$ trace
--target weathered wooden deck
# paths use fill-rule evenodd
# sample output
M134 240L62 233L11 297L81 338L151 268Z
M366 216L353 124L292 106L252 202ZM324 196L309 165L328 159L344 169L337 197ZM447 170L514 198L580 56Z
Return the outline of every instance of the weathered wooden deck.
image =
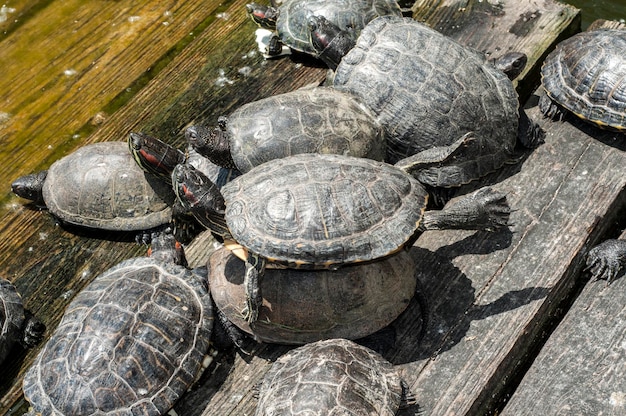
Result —
M531 113L547 130L546 144L524 155L522 162L488 178L496 187L507 191L514 212L509 233L429 232L420 237L413 251L420 260L432 314L426 340L417 346L415 335L421 322L410 308L398 324L399 342L386 356L400 368L425 415L482 414L499 412L512 395L506 414L624 413L625 409L623 330L619 325L623 309L622 279L605 290L601 283L589 283L572 306L587 276L582 270L586 251L601 239L619 234L624 195L626 161L624 137L600 131L575 122L555 123L540 119L534 93L541 61L555 42L578 31L581 19L576 9L549 0L500 2L498 7L487 1L418 0L413 7L414 17L494 57L511 49L529 54L529 66L517 86ZM137 246L129 235L75 235L57 226L47 213L31 209L10 193L10 182L20 175L43 168L75 148L94 141L125 140L130 131L141 130L182 146L182 129L191 122L210 122L246 102L322 80L326 71L312 62L294 58L266 61L255 53L254 25L244 14L244 0L192 2L61 2L29 0L0 23L0 141L0 183L5 191L0 208L0 275L15 282L30 309L44 320L51 332L71 298L97 274L125 258L145 253L145 247ZM252 415L256 402L251 388L286 347L260 346L252 356L221 353L199 383L175 408L180 415ZM21 378L36 354L37 350L13 355L0 369L0 414L19 414L27 407L21 398ZM200 264L206 253L197 243L187 249L191 264ZM538 351L556 326L543 352ZM517 386L528 367L528 377Z

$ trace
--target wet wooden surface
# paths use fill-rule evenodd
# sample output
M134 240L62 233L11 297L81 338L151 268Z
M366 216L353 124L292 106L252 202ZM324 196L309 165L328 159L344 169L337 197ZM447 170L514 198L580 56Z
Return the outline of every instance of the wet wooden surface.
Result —
M51 332L72 296L103 270L126 258L145 253L145 247L134 244L132 235L72 233L58 226L45 211L32 210L8 191L14 177L44 168L64 154L84 144L103 140L125 140L130 131L141 130L182 146L182 129L193 122L211 122L246 102L322 80L326 71L314 62L296 57L265 62L255 51L254 25L244 14L244 0L225 2L75 2L29 1L0 25L0 62L6 74L0 80L0 158L0 183L5 190L0 208L0 274L16 283L29 309L42 318ZM426 341L418 346L414 336L420 324L412 308L398 325L399 343L388 355L404 374L425 414L478 414L498 408L558 310L559 300L571 297L581 267L581 254L613 224L611 215L621 196L624 161L616 138L597 139L568 124L542 122L549 132L544 145L491 180L507 192L515 210L511 233L425 233L413 251L424 263L424 281L433 312ZM520 50L530 55L529 68L518 84L521 96L530 96L536 84L538 67L549 46L580 29L577 10L549 1L507 1L496 7L480 1L418 1L413 8L414 17L494 57L508 50ZM253 355L225 353L217 356L214 364L177 408L179 414L252 414L256 403L252 387L260 380L272 360L288 347L260 346ZM17 353L2 368L0 383L0 413L21 414L20 380L36 351ZM191 264L199 264L207 251L197 243L188 250ZM531 115L540 118L531 98Z

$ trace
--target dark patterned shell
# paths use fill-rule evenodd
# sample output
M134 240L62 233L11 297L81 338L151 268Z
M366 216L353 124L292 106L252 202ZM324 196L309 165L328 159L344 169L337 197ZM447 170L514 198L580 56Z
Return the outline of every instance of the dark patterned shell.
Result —
M443 172L440 183L430 183L434 186L453 186L479 177L503 165L515 146L518 126L518 98L511 81L478 53L409 18L387 16L374 19L362 32L355 47L343 58L336 71L333 82L335 87L354 94L377 114L377 119L386 130L388 149L387 161L392 164L405 157L433 147L450 145L469 132L473 132L477 139L474 148L452 168L459 172Z
M301 154L263 164L225 185L222 189L226 204L226 222L235 240L251 251L274 262L295 267L318 268L331 268L344 264L381 258L397 251L416 238L428 194L420 183L402 170L391 165L367 159L336 155Z
M395 0L287 0L279 7L280 13L276 23L278 35L283 43L295 50L311 54L317 53L310 43L310 34L307 22L309 16L314 15L324 17L342 29L353 29L356 36L367 23L378 16L387 15L401 16L401 9Z
M174 199L174 194L170 187L157 177L144 173L133 159L126 142L103 142L84 146L57 161L50 166L43 188L43 197L47 207L51 213L65 222L81 226L118 231L132 231L149 229L167 223L171 220L171 205Z
M319 87L301 89L288 93L276 95L244 105L231 114L228 123L232 157L240 171L246 172L253 167L274 159L302 153L332 153L383 160L386 148L382 128L375 120L374 115L350 95L330 88Z
M209 339L213 323L212 306L207 289L190 271L181 266L163 264L151 258L137 258L124 261L98 277L75 297L67 308L61 322L25 376L23 390L35 411L47 415L159 415L165 413L193 382L201 367L201 363L209 347Z
M22 333L22 327L25 320L25 315L22 300L13 284L7 280L0 278L0 364L4 361L14 344L19 341Z
M336 270L266 269L260 284L263 300L258 319L251 327L241 314L246 299L243 283L245 263L224 247L212 254L209 263L211 292L216 305L234 324L260 341L283 344L302 344L330 338L357 339L371 334L387 326L405 310L416 290L415 262L407 250L402 250L396 254L376 262L346 266Z
M583 119L601 126L623 131L626 131L626 31L622 30L605 29L580 33L560 43L554 51L547 56L542 68L542 84L548 96L555 102Z
M393 365L373 351L348 340L340 339L332 339L305 345L290 351L276 360L265 376L259 394L259 401L256 412L256 416L301 415L313 416L342 415L363 416L367 415L394 416L402 403L403 391L402 382Z

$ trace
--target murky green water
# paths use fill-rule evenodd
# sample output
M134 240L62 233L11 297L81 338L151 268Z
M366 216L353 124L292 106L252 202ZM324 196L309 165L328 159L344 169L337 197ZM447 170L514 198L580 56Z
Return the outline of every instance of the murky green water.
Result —
M582 22L583 30L592 22L597 19L618 20L626 20L626 0L569 0L565 2L582 9Z

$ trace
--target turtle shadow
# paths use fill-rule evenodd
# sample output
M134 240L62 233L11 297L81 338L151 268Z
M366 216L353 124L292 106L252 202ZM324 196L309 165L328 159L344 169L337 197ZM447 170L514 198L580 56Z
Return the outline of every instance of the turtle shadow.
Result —
M497 299L485 305L476 305L476 292L470 279L447 258L435 252L417 247L415 249L423 266L418 270L418 277L421 281L429 304L426 320L426 328L423 328L423 314L417 301L413 299L405 311L391 324L396 329L397 337L395 346L383 354L385 358L397 365L428 359L450 349L465 339L472 321L485 319L492 316L511 311L535 301L546 297L550 289L542 287L529 287L518 290L513 290L505 293ZM422 332L424 339L419 339Z

